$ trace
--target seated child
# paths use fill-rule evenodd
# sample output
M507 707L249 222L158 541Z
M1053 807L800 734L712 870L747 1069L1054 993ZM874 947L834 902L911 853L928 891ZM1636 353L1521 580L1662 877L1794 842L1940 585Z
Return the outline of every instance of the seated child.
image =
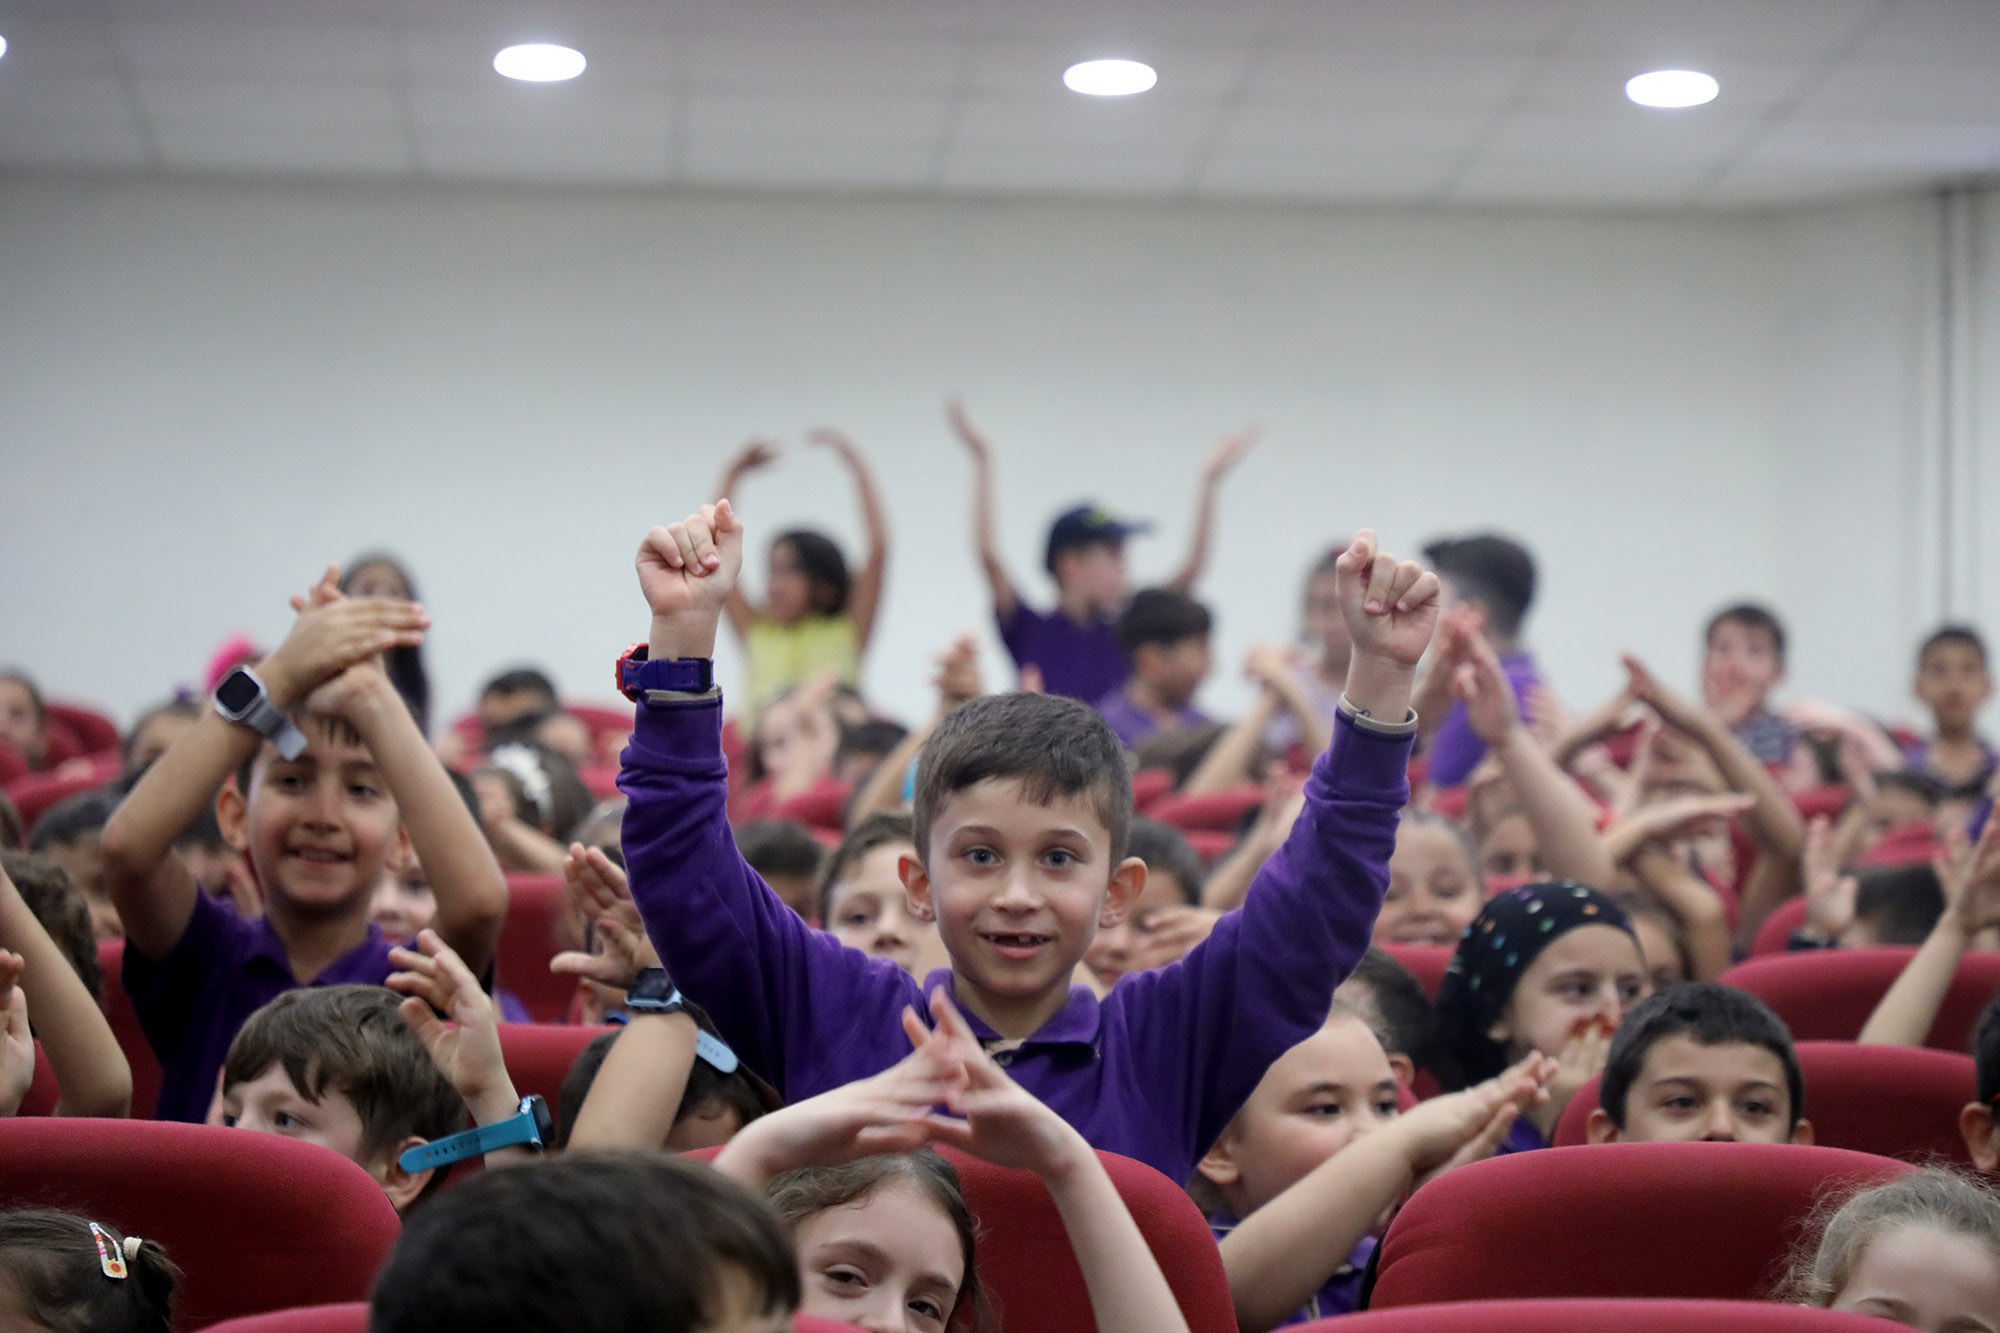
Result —
M1713 979L1697 976L1683 925L1672 912L1642 890L1620 890L1611 895L1628 913L1647 968L1649 990L1657 991L1682 982Z
M1586 1130L1590 1142L1710 1141L1811 1144L1812 1128L1805 1116L1803 1076L1788 1028L1760 999L1736 988L1708 981L1668 986L1634 1005L1612 1039L1600 1084L1600 1105L1591 1111Z
M37 1333L174 1333L174 1290L180 1274L160 1245L76 1214L45 1209L16 1208L0 1211L0 1327Z
M1204 872L1201 860L1179 829L1135 815L1128 824L1127 852L1147 865L1146 885L1129 913L1116 925L1100 928L1083 960L1097 982L1107 989L1128 973L1160 967L1181 957L1212 928L1216 914L1199 907Z
M972 700L945 719L927 741L919 765L914 816L917 856L901 863L912 905L936 917L952 971L920 983L806 928L741 860L728 829L718 693L646 690L619 782L630 800L624 836L634 898L667 967L750 1066L793 1101L885 1069L902 1057L896 1014L945 987L984 1040L1009 1043L1010 1072L1093 1142L1183 1179L1272 1061L1321 1024L1334 987L1363 950L1384 882L1397 811L1406 799L1409 680L1434 628L1436 579L1377 550L1365 531L1344 558L1344 610L1356 643L1345 716L1305 788L1307 815L1259 874L1244 903L1179 965L1131 976L1101 1002L1071 981L1098 928L1121 921L1144 888L1145 865L1123 853L1132 800L1123 751L1100 715L1061 696L1016 694ZM742 553L742 528L725 503L647 535L636 564L653 617L650 660L706 659ZM633 694L652 672L636 663Z
M1129 593L1124 551L1127 538L1151 531L1151 523L1120 520L1093 503L1081 504L1062 513L1051 526L1045 548L1045 567L1057 586L1057 605L1045 613L1026 604L1000 553L990 445L956 400L947 405L950 424L972 458L974 470L974 531L977 556L988 586L1001 639L1024 676L1032 669L1046 691L1094 704L1122 687L1131 669L1112 626ZM1191 545L1181 569L1162 585L1185 595L1191 591L1205 566L1221 479L1255 443L1257 432L1249 430L1225 438L1211 455L1202 473Z
M116 938L123 934L119 914L108 887L103 842L104 829L117 803L112 794L99 789L70 796L46 810L36 822L29 838L29 850L46 856L61 866L90 909L94 929L99 939Z
M1406 1088L1413 1083L1417 1067L1424 1063L1432 1039L1433 1003L1416 976L1392 955L1378 947L1370 947L1335 992L1336 1007L1345 1005L1367 1024L1382 1047L1399 1083Z
M1330 735L1344 686L1351 647L1336 595L1336 564L1347 544L1337 542L1309 569L1302 588L1300 639L1306 657L1288 662L1290 676L1309 709L1309 716L1301 716L1296 707L1275 712L1261 740L1270 753L1282 756L1301 744L1308 756L1325 747L1312 743L1320 728Z
M1391 944L1456 945L1486 899L1474 851L1461 826L1443 816L1406 807L1397 828L1395 848L1389 863L1389 885L1373 927L1372 941L1377 946Z
M820 925L817 887L826 851L803 825L791 820L753 820L743 825L735 835L741 856L788 908L809 924Z
M1812 1242L1803 1248L1780 1297L1808 1306L1855 1313L1927 1330L1986 1330L2000 1327L2000 1200L1986 1184L1950 1170L1926 1168L1829 1202L1819 1210Z
M915 852L914 830L909 815L887 812L870 815L848 833L822 864L817 890L817 918L839 942L872 957L889 959L910 974L920 977L940 961L936 923L913 914L899 869L902 858Z
M436 916L436 896L420 862L413 857L399 869L385 868L370 902L370 920L387 939L397 942L413 941L420 931L431 926Z
M1208 725L1211 721L1193 704L1194 696L1209 673L1212 618L1207 608L1185 595L1168 589L1143 589L1136 593L1117 619L1115 630L1120 647L1131 664L1131 674L1121 687L1098 700L1098 708L1126 748L1131 750L1158 733Z
M121 776L126 779L134 779L156 760L199 719L200 710L190 699L175 698L156 705L141 714L125 737L123 744L123 760Z
M1336 1001L1326 1026L1277 1060L1201 1162L1191 1192L1205 1210L1220 1243L1240 1328L1253 1333L1354 1311L1377 1233L1406 1192L1455 1165L1488 1157L1503 1139L1520 1110L1535 1103L1552 1062L1537 1054L1471 1090L1434 1098L1400 1113L1399 1084L1379 1041L1358 1014Z
M506 870L547 874L559 869L574 829L590 811L593 802L572 761L562 753L536 743L509 740L489 750L487 764L470 775L478 816L500 865Z
M623 1026L594 1038L576 1058L559 1089L556 1148L643 1147L685 1152L723 1145L747 1124L777 1107L775 1097L749 1071L717 1049L697 1043L697 1031L721 1043L709 1017L690 1003L681 1014L629 1014Z
M874 774L876 767L899 747L908 734L908 729L893 721L872 718L863 722L842 727L833 760L831 775L833 781L852 789L864 783Z
M437 893L437 929L477 973L489 965L507 903L506 884L477 823L376 660L388 647L420 640L427 618L421 608L397 601L343 598L332 569L306 598L286 640L255 670L231 674L218 691L244 723L213 709L142 777L103 829L106 880L125 929L124 982L163 1070L160 1118L203 1120L231 1041L247 1017L281 993L302 985L383 982L393 970L388 942L368 917L381 874L415 851ZM245 854L263 893L264 915L251 921L205 893L171 849L174 838L211 800L230 843ZM283 718L290 708L301 711L302 730Z
M555 684L544 672L532 667L517 667L502 672L491 679L482 687L476 708L483 732L488 736L514 724L548 715L561 709Z
M59 1088L56 1115L123 1117L131 1107L132 1081L128 1064L97 1001L101 973L84 907L59 866L32 854L0 852L0 998L8 1007L8 1087L0 1091L0 1105L11 1115L33 1079L33 1040L39 1038Z
M823 533L808 529L788 530L773 539L767 564L766 597L762 606L754 605L738 587L725 608L732 629L742 643L747 660L744 698L750 705L746 723L774 696L830 669L844 685L857 686L881 599L888 557L888 526L874 478L860 449L842 432L821 428L807 432L807 443L828 449L849 473L856 489L868 542L867 557L858 572L852 572L838 545ZM753 441L728 465L716 494L737 497L743 475L777 461L780 449L769 442Z
M704 1165L656 1152L630 1150L567 1154L531 1169L486 1171L467 1178L410 1218L374 1287L368 1326L372 1333L626 1333L790 1333L799 1303L799 1272L781 1222L755 1194Z
M1611 1038L1627 1009L1647 992L1646 968L1626 912L1606 895L1568 881L1509 889L1488 902L1463 936L1442 982L1435 1007L1434 1071L1447 1091L1463 1089L1490 1078L1536 1051L1556 1060L1547 1100L1525 1110L1500 1150L1513 1151L1546 1146L1567 1102L1589 1078L1602 1072Z
M1927 936L1879 1002L1856 1040L1864 1043L1923 1046L1965 954L1987 932L2000 928L2000 820L1987 820L1976 845L1955 847L1936 864L1944 907Z
M1760 763L1770 766L1787 764L1799 739L1799 728L1772 709L1770 697L1786 674L1786 632L1772 611L1750 602L1725 607L1711 618L1704 631L1703 700Z
M0 742L12 747L30 771L40 771L47 766L49 738L49 715L41 691L32 678L19 669L0 670Z
M976 1230L950 1165L924 1145L942 1142L998 1165L1034 1171L1048 1188L1085 1280L1096 1327L1108 1333L1187 1333L1187 1325L1160 1268L1097 1155L1079 1133L1005 1074L940 990L931 994L932 1032L908 1009L903 1024L915 1051L888 1071L773 1113L736 1137L715 1159L716 1170L764 1192L793 1229L805 1313L870 1329L938 1330L984 1324L976 1261Z
M1935 734L1929 741L1919 740L1906 750L1905 758L1911 770L1952 789L1987 782L2000 764L2000 755L1976 732L1977 714L1993 694L1984 640L1968 625L1947 625L1932 633L1919 648L1915 695L1931 710Z
M1443 582L1447 623L1489 645L1517 700L1530 700L1541 686L1540 672L1522 641L1522 626L1535 597L1537 574L1534 558L1524 546L1508 537L1490 533L1435 541L1424 548L1424 557ZM1466 783L1486 751L1486 744L1472 726L1463 703L1450 703L1451 670L1428 670L1417 707L1427 719L1421 728L1427 738L1428 780L1439 788Z

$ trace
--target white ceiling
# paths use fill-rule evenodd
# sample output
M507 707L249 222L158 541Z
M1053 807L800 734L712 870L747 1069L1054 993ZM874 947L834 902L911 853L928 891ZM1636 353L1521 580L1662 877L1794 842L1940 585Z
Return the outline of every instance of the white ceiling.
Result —
M1677 206L1781 203L1913 187L2000 171L2000 0L910 0L0 0L0 168L615 185L675 184L1396 202ZM591 67L574 84L522 85L492 73L493 51L521 40L560 40L584 50ZM1679 113L1639 109L1621 94L1628 75L1659 67L1699 67L1722 82L1717 102ZM1088 100L1060 87L1066 64L1101 55L1129 55L1157 66L1160 86L1137 99Z

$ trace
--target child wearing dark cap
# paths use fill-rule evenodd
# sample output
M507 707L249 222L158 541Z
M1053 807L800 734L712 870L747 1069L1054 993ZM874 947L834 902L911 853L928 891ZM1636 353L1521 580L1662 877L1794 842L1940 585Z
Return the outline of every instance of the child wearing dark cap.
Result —
M1525 1109L1499 1151L1506 1152L1546 1146L1568 1100L1592 1077L1603 1071L1610 1041L1628 1008L1647 993L1647 972L1628 913L1607 895L1568 880L1511 888L1490 900L1464 933L1440 987L1435 1012L1433 1069L1446 1091L1462 1090L1494 1077L1535 1050L1557 1061L1547 1101Z
M1065 510L1052 524L1046 545L1045 566L1057 585L1057 606L1043 612L1027 605L1001 558L995 513L990 445L955 399L947 407L952 428L973 459L975 546L991 595L1001 638L1019 668L1038 671L1044 689L1094 704L1123 687L1129 668L1113 627L1127 596L1124 540L1151 530L1152 524L1120 519L1092 503ZM1195 527L1185 562L1163 586L1184 594L1193 587L1206 561L1221 479L1255 443L1257 432L1246 430L1224 438L1206 462L1198 492Z
M1532 556L1522 544L1495 533L1437 540L1424 548L1425 558L1444 586L1444 614L1440 629L1440 647L1447 647L1467 634L1483 638L1496 654L1515 698L1528 710L1542 680L1533 658L1521 644L1522 625L1534 599L1538 574ZM1437 786L1463 785L1486 752L1486 745L1472 726L1464 703L1451 703L1451 670L1430 670L1420 685L1416 708L1425 721L1419 733L1427 738L1428 779Z

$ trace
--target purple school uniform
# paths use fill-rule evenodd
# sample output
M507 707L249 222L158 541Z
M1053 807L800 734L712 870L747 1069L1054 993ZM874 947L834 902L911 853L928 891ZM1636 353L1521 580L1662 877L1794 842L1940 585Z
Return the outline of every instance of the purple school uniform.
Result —
M1098 700L1096 707L1127 750L1135 749L1144 740L1166 729L1156 717L1133 702L1122 688ZM1211 720L1191 703L1175 710L1173 730L1207 725Z
M1450 787L1464 784L1487 751L1485 743L1473 729L1463 703L1455 702L1436 732L1428 749L1427 780L1438 787ZM1524 652L1512 652L1499 655L1500 663L1524 712L1531 692L1542 683L1538 670L1531 656Z
M1016 1048L995 1055L1016 1080L1076 1127L1094 1146L1145 1161L1180 1183L1279 1055L1323 1026L1334 988L1365 950L1384 889L1399 811L1407 796L1408 735L1343 717L1306 786L1307 806L1288 840L1259 873L1242 908L1223 917L1212 935L1176 965L1124 977L1104 1000L1076 986L1063 1010ZM726 819L726 769L721 753L719 698L640 704L618 785L629 798L622 839L636 904L667 967L684 993L711 1013L723 1038L789 1100L801 1099L887 1069L910 1050L898 1017L906 1004L925 1014L928 992L952 985L949 971L934 971L921 985L890 961L871 958L802 923L741 859ZM994 1040L991 1029L967 1015L981 1039Z
M153 961L128 944L123 952L122 981L132 999L141 1026L163 1069L156 1119L198 1122L205 1119L230 1042L250 1014L282 993L299 987L282 944L267 918L243 919L228 905L200 891L186 930L166 957ZM366 940L331 963L311 985L382 984L394 970L387 955L392 945L372 922ZM137 1116L152 1109L134 1107Z
M1344 1265L1335 1271L1307 1303L1280 1321L1273 1327L1287 1327L1309 1322L1316 1319L1351 1313L1358 1308L1363 1283L1369 1261L1379 1242L1373 1235L1363 1237L1350 1253ZM1207 1221L1218 1243L1239 1224L1239 1220L1226 1211L1209 1214Z
M1058 607L1045 613L1034 610L1017 596L1012 616L996 617L1000 636L1017 666L1035 665L1041 670L1046 691L1094 704L1123 685L1130 672L1129 664L1116 639L1111 616L1088 624L1073 620Z

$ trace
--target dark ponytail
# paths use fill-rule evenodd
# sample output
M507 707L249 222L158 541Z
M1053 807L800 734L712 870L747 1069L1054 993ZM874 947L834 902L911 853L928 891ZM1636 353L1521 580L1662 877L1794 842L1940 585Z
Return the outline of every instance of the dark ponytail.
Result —
M112 1225L61 1211L37 1209L0 1210L0 1279L10 1285L22 1314L53 1333L173 1333L173 1293L180 1274L158 1242L129 1238ZM121 1269L124 1276L113 1276L106 1268Z

